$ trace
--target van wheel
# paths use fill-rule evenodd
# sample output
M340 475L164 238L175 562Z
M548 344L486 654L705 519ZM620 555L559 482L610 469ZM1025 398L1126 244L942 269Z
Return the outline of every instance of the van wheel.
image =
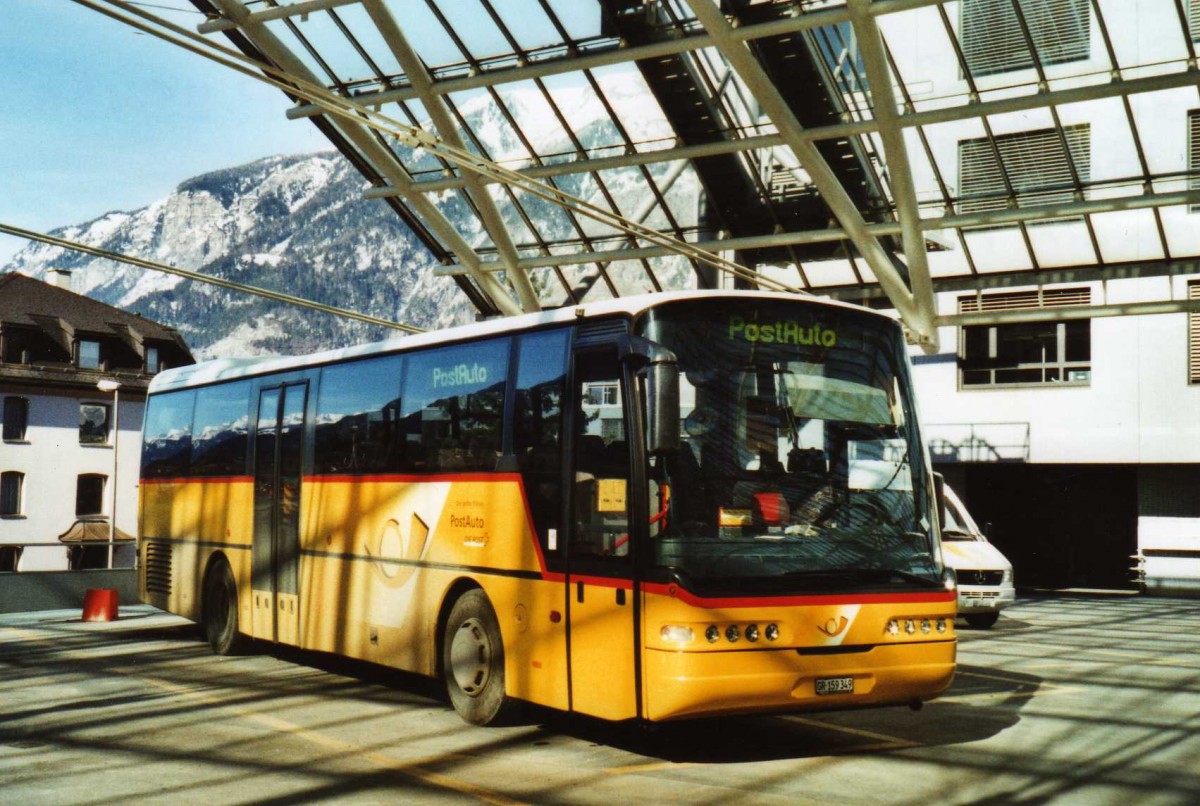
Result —
M981 614L968 614L964 617L970 627L984 629L992 627L998 621L999 613L983 613Z
M475 725L496 725L508 720L516 710L517 703L505 694L505 669L504 650L496 615L485 593L479 589L472 589L460 596L451 610L446 624L442 646L442 664L444 681L453 706L464 720Z
M213 565L205 579L202 602L202 624L205 636L215 653L221 655L239 655L248 648L248 639L239 632L238 603L237 590L227 561L220 560Z

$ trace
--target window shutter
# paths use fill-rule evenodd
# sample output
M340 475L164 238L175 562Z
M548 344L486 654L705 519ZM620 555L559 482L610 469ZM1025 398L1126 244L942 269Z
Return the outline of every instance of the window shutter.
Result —
M964 56L971 75L980 76L1032 67L1034 62L1012 0L962 0L960 34ZM1090 52L1090 9L1088 0L1017 0L1042 65L1049 65L1089 58Z
M1072 306L1090 304L1091 300L1089 287L1061 289L1040 289L1029 291L988 294L980 296L963 296L958 299L959 311L964 313Z
M1200 313L1189 313L1188 318L1188 337L1187 341L1188 361L1188 376L1189 384L1200 384ZM1189 281L1188 286L1188 300L1200 300L1200 281Z
M1200 110L1193 110L1188 112L1188 190L1200 190ZM1189 212L1200 212L1200 205L1194 204L1189 206ZM1200 2L1190 7L1195 8Z
M1090 124L1063 127L1063 138L1053 128L994 137L994 147L987 137L959 141L960 212L1002 210L1008 207L1007 190L1004 180L1006 172L1019 206L1033 206L1075 201L1075 186L1072 163L1081 183L1090 180ZM1071 163L1063 146L1064 139L1069 150Z
M1188 0L1187 5L1187 22L1191 40L1193 42L1200 41L1200 1L1196 0Z

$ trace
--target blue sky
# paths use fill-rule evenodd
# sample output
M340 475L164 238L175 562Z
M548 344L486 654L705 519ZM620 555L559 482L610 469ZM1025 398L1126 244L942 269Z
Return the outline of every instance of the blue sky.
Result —
M330 144L308 121L286 121L287 99L279 91L149 36L67 0L1 0L0 15L0 222L41 231L89 220L112 210L134 210L168 194L179 182L203 172L241 164L268 155L326 150ZM0 234L0 266L28 242ZM196 13L172 14L157 8L158 13L192 29L202 18ZM147 5L190 8L185 0L147 0Z

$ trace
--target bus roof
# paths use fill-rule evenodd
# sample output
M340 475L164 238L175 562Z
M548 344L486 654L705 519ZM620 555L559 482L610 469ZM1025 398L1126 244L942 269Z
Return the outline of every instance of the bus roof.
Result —
M646 294L586 303L545 311L493 319L461 326L304 355L217 359L162 371L152 380L149 389L151 394L236 379L289 371L338 362L346 359L413 350L418 348L526 330L557 323L566 323L607 315L624 313L634 315L665 303L716 297L797 301L872 313L891 321L897 321L893 315L851 304L819 297L773 292L728 290L722 291L701 290Z

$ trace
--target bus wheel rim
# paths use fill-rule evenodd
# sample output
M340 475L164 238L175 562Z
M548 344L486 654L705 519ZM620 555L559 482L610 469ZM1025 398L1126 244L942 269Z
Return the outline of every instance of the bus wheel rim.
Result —
M476 697L485 689L490 675L490 665L492 654L491 642L482 623L477 618L470 618L463 622L455 633L450 648L450 665L451 673L458 687L468 696Z

